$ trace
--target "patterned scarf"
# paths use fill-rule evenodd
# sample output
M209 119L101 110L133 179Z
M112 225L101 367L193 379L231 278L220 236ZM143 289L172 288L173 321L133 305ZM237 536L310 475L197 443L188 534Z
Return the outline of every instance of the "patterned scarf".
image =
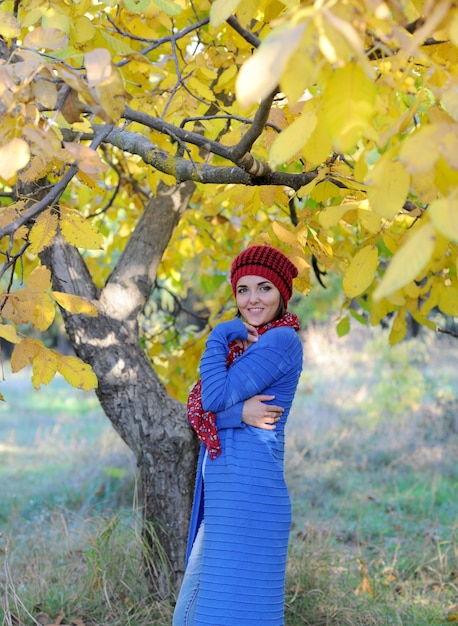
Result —
M192 389L189 395L187 404L188 420L195 431L200 441L205 444L210 458L215 459L221 452L221 446L218 434L216 422L216 414L213 412L204 411L202 404L202 399L201 395L202 385L200 378ZM299 320L295 314L287 313L284 316L277 320L272 321L258 328L258 334L261 335L271 329L283 326L292 326L297 332L300 328ZM237 358L243 354L244 348L235 340L228 344L229 351L226 358L226 365L227 369L232 365Z

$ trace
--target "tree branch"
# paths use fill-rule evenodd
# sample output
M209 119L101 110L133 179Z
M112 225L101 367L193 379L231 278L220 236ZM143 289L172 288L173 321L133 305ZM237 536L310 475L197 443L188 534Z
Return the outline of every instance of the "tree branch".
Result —
M261 40L249 30L243 28L235 17L232 16L227 19L227 22L238 34L255 48L257 48L261 45Z
M273 100L278 90L274 90L266 99L262 101L256 112L253 122L239 143L230 148L231 159L236 163L248 152L250 151L257 138L261 135L266 125L270 112Z
M171 175L179 182L190 180L206 184L241 184L250 186L267 185L274 185L287 186L296 190L312 181L317 175L317 171L305 172L296 174L284 172L272 172L265 177L253 176L237 166L229 167L217 166L201 163L191 162L182 157L175 157L150 142L148 138L141 134L115 128L105 137L104 141L113 145L124 151L140 156L144 162L164 173Z
M216 141L211 140L200 134L176 126L165 121L142 112L134 110L126 105L123 115L124 118L141 124L159 132L179 139L184 142L193 144L212 153L231 161L231 156L230 149Z
M438 332L440 333L449 335L455 338L458 338L458 333L454 332L450 330L438 328Z
M150 198L137 225L113 271L103 288L100 300L104 308L114 319L129 320L137 320L139 314L143 309L152 289L160 261L176 226L187 207L195 187L193 182L188 181L176 186L168 186L161 182L158 186L156 194ZM120 300L119 295L122 290L126 296ZM117 297L112 296L116 291Z

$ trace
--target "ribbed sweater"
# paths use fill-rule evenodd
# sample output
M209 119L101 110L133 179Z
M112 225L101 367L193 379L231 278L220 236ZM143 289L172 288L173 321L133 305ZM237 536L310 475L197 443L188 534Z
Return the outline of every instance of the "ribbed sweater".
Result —
M198 467L188 546L188 557L201 521L205 517L203 565L198 595L195 626L284 626L284 590L288 541L291 523L291 506L283 471L285 426L301 372L303 355L300 337L292 327L279 327L265 333L254 343L227 370L226 361L229 341L238 338L247 338L246 326L238 319L220 324L210 333L200 365L203 408L215 412L223 452L214 460L207 459L205 467L205 487L202 478L202 466L205 450L202 446ZM274 430L265 430L245 425L241 419L243 402L260 393L275 395L271 403L286 409Z

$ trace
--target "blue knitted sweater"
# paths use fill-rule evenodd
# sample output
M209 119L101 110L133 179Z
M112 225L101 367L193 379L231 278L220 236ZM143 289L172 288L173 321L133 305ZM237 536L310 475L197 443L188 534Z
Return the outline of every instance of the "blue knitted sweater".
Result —
M268 331L254 343L227 370L226 361L229 342L236 338L247 339L247 331L240 319L220 323L210 334L200 364L203 408L216 413L222 452L215 460L206 459L204 484L202 477L202 467L205 451L202 445L198 467L188 546L189 555L201 520L205 518L205 533L202 572L198 594L195 626L284 626L284 586L288 543L291 521L291 506L283 472L284 450L284 430L302 368L302 344L296 331L290 327L279 327ZM245 425L241 419L243 403L255 394L274 394L273 404L282 406L285 410L275 430L265 430Z

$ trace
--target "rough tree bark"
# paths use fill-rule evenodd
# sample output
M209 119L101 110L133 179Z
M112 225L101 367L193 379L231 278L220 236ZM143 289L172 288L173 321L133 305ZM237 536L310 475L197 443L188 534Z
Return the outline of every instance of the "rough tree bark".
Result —
M148 571L151 590L165 598L180 584L184 570L184 558L195 473L197 442L186 422L184 405L170 397L140 347L138 319L150 295L160 260L176 225L187 206L195 186L188 182L174 187L159 186L156 196L150 199L138 224L114 270L102 290L96 287L78 250L59 237L43 256L43 262L51 267L55 289L86 297L98 308L98 317L91 318L62 311L68 335L77 355L92 366L98 378L97 394L103 409L116 430L135 455L139 469L145 536L151 546L153 568ZM168 561L168 567L164 567L164 555Z

